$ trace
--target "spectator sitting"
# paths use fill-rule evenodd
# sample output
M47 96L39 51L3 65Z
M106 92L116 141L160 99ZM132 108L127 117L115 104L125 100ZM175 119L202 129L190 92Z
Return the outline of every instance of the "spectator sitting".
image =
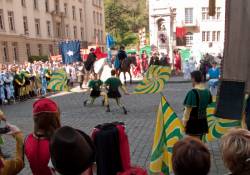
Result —
M174 145L173 152L172 162L173 164L173 170L175 175L208 175L208 174L210 170L211 163L210 158L210 154L208 148L199 140L193 137L188 137L178 142Z
M209 89L213 96L216 96L217 94L217 89L219 81L220 75L220 71L218 67L217 68L217 63L215 62L212 63L212 69L211 67L208 71L209 80L210 79L208 83Z
M222 158L226 167L231 171L232 175L249 175L250 173L250 132L246 130L242 129L233 129L225 135L223 137L221 143Z
M23 135L19 128L13 125L7 124L8 129L9 127L10 132L6 134L12 135L15 138L16 142L16 154L14 158L8 160L3 158L1 154L0 157L0 174L3 175L13 175L17 174L22 170L24 166L23 157ZM3 118L0 119L3 120Z
M49 165L52 168L62 175L80 175L85 171L84 175L89 173L90 172L85 172L86 170L91 167L95 160L95 150L94 145L90 137L82 131L74 129L68 126L64 126L57 130L51 139L50 146L51 161Z
M60 114L59 109L56 103L53 101L47 98L43 98L41 99L36 101L33 105L34 130L34 133L29 134L25 141L24 146L25 154L30 164L30 165L33 175L52 175L50 168L48 166L49 161L50 157L49 148L49 144L51 136L54 134L55 130L59 128L61 126L60 121Z

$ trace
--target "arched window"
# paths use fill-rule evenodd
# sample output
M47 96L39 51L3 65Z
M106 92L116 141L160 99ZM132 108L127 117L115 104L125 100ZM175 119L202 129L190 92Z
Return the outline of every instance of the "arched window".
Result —
M158 31L162 31L163 29L163 27L165 27L164 23L165 25L165 20L161 18L161 20L160 18L157 22L158 27Z
M189 32L186 34L186 45L188 46L192 46L193 44L193 33Z

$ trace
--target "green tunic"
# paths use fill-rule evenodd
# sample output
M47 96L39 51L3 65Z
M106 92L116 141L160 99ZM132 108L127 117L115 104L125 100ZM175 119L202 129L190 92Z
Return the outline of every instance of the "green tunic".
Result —
M100 91L101 89L101 87L103 83L101 80L91 80L89 83L88 87L91 88L96 91Z
M123 85L122 84L120 80L121 79L119 79L115 77L110 77L112 78L107 79L105 83L108 87L109 85L109 90L110 88L113 92L114 91L118 90L119 87Z
M121 98L121 95L119 91L119 87L123 86L122 85L122 84L119 78L114 77L110 77L112 78L107 79L105 83L108 87L109 85L108 93L109 94L107 94L109 98L113 98L118 99L116 98Z
M192 108L189 119L186 126L186 134L193 135L197 135L201 136L208 132L207 114L206 111L207 107L211 102L212 104L212 97L209 90L205 89L201 90L202 89L194 89L189 91L184 101L184 106Z
M190 90L187 94L183 104L185 105L183 106L190 107L198 107L199 105L199 109L202 110L206 110L207 106L212 102L212 97L210 91L206 89L202 90L198 89L195 89L198 91L199 97L199 104L197 104L198 102L197 103L197 98L195 92L192 90Z

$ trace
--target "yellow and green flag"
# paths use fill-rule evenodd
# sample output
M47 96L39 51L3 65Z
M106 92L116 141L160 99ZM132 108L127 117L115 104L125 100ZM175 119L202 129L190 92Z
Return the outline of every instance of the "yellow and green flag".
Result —
M240 128L241 126L241 120L237 120L225 119L219 118L214 115L215 113L215 111L216 103L212 103L212 104L208 106L207 111L207 117L209 129L209 132L203 139L204 142L211 142L221 138L224 134L225 134L232 128Z
M184 133L184 129L182 124L180 120L175 113L166 100L166 99L163 95L161 99L161 100L157 114L156 128L155 131L154 140L151 157L150 166L150 172L153 173L162 173L165 175L169 175L172 171L172 156L173 146L174 146L176 142L183 138Z
M135 89L134 92L134 94L149 94L158 93L162 91L164 87L164 86L169 79L171 74L171 69L170 67L162 66L158 66L152 65L154 66L150 66L149 69L144 77L144 78Z
M52 74L52 76L47 88L48 89L55 91L68 91L67 80L67 75L65 70L63 69L59 69L61 70L54 71Z

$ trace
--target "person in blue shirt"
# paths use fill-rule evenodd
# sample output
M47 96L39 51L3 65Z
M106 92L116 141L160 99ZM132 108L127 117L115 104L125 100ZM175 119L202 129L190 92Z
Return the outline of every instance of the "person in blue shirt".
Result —
M209 77L208 86L210 91L214 98L217 94L217 89L219 81L220 75L220 70L217 66L217 63L215 62L212 63L212 69L211 67L208 71L208 75Z

